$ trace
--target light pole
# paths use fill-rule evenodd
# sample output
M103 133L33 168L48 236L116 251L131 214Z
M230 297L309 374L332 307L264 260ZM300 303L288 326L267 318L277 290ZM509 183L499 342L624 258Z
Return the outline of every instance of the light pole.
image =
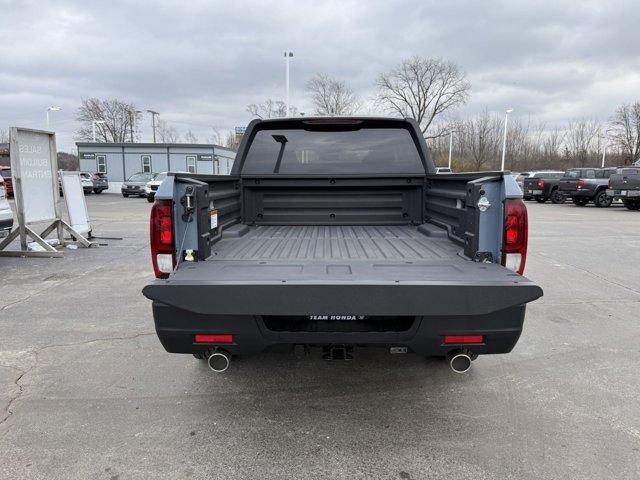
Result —
M132 110L128 109L129 117L129 122L131 143L134 143L134 128L135 116L138 114L144 113L140 110Z
M290 58L293 57L293 52L289 51L284 52L285 61L285 65L286 87L285 86L286 93L285 97L286 109L286 116L289 117L290 113L290 72Z
M92 137L94 144L96 141L96 125L98 124L102 124L106 123L105 121L101 120L93 120L92 123Z
M147 112L151 113L152 117L153 138L153 143L156 143L156 126L155 119L156 115L159 115L159 113L155 111L151 110L147 110Z
M50 126L50 116L49 112L52 111L60 111L61 109L61 107L57 106L51 106L46 109L46 127L49 128Z
M507 109L505 112L505 119L504 130L503 143L502 156L501 167L501 171L504 171L505 167L506 142L507 138L507 132L508 114L512 112L513 111L512 107L511 109Z
M454 130L450 131L449 148L448 163L448 167L451 172L452 158L452 147L453 131Z

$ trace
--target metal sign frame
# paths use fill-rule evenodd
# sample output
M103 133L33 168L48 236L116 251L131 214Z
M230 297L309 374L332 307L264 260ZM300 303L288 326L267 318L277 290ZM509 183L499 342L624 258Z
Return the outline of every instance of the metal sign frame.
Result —
M25 257L61 257L62 253L57 250L45 241L45 238L55 230L60 245L66 245L63 232L65 229L83 246L90 247L91 243L61 219L59 207L59 190L57 172L57 154L55 136L54 132L16 127L11 127L10 132L10 154L17 222L18 226L5 238L0 243L0 256ZM25 221L24 200L24 193L22 187L23 171L22 173L18 132L41 134L49 135L49 155L53 195L54 215L53 219L43 221L53 221L39 234ZM44 251L28 251L27 237L29 237L44 249ZM18 251L4 250L19 236L21 249Z
M67 206L67 212L69 220L69 224L75 229L78 227L78 223L74 217L72 206L70 205L74 200L73 194L76 196L75 201L81 202L81 209L84 213L84 218L82 219L89 229L86 234L87 238L91 238L91 233L92 229L86 204L85 196L81 182L79 171L65 171L59 170L60 181L64 195L65 202ZM76 177L78 181L77 186L78 188L76 192L70 191L70 186L65 182L64 177ZM84 230L78 229L78 233Z

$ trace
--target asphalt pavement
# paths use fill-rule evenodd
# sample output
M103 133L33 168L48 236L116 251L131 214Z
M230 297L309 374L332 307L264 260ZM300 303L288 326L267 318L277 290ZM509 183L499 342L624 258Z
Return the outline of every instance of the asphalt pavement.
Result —
M100 240L101 248L67 250L63 259L0 258L0 478L13 479L281 478L454 479L636 479L640 477L640 216L618 205L608 209L528 203L530 223L529 259L525 274L543 287L545 296L529 306L523 335L511 354L477 358L467 375L453 374L443 361L375 351L359 351L351 363L328 363L316 356L301 358L274 353L236 360L226 374L216 375L191 356L166 354L155 335L149 301L140 292L151 276L147 239L149 205L144 199L92 194L86 198L95 235L123 240Z

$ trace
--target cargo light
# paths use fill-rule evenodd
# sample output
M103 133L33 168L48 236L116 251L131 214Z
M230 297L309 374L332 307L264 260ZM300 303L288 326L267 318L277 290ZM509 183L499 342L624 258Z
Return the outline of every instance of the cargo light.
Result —
M526 262L528 238L528 220L526 207L522 199L507 199L504 203L504 231L502 255L502 265L516 272L521 275L523 274Z
M229 334L195 334L195 343L220 344L228 344L233 343L233 335Z
M484 339L483 335L444 335L444 344L479 344L484 343Z
M172 201L168 200L159 200L154 203L151 211L150 220L150 241L152 262L155 275L158 278L167 278L175 266L174 239L173 234Z

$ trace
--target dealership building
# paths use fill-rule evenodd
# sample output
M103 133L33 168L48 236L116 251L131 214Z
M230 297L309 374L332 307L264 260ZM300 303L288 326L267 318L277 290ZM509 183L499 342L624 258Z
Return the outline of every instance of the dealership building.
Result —
M109 183L109 192L118 193L123 182L135 173L144 172L157 173L169 171L176 171L207 174L230 174L236 154L235 150L212 144L173 144L151 143L115 143L77 142L77 146L80 170L96 173L102 173L107 176Z

